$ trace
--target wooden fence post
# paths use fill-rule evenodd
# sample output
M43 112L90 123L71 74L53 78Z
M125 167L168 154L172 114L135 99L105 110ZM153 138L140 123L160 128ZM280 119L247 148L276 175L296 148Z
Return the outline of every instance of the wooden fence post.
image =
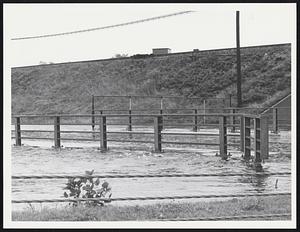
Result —
M93 134L93 139L97 138L96 137L96 134L94 132ZM101 116L103 114L103 110L101 110L99 112ZM101 130L101 128L99 126L99 131L102 131ZM96 124L96 119L95 121L95 126ZM101 133L101 132L100 132L100 133Z
M243 153L244 149L244 135L245 137L244 131L245 127L244 129L244 116L240 116L240 151L242 151Z
M95 125L95 115L94 117L95 113L94 100L94 95L92 95L92 131L94 131Z
M229 107L232 107L232 96L233 95L229 94Z
M269 132L268 121L268 117L266 116L261 116L260 120L261 142L261 154L264 159L268 159L269 157Z
M251 118L245 116L244 119L244 159L249 160L251 155Z
M198 125L197 127L198 122L197 111L197 109L194 109L194 116L195 114L194 118L194 122L193 131L196 132L198 131Z
M260 118L254 118L254 143L255 159L255 163L261 163L262 160L261 155L261 123Z
M205 118L206 110L206 100L203 100L203 107L204 111L203 122L204 126L206 122L206 116Z
M164 114L163 113L163 97L161 97L160 100L160 115ZM161 118L161 130L163 130L163 115Z
M235 132L235 125L234 127L235 123L235 116L233 115L231 118L231 123L233 126L231 127L231 129L232 127L231 132ZM234 114L236 113L236 109L232 108L231 110L231 114Z
M161 120L162 124L161 122L161 128L160 126L161 130L163 130L163 115L162 117L163 113L163 111L164 110L160 109Z
M227 157L227 129L226 120L226 116L220 116L219 121L219 133L220 151L220 156L224 159L228 158Z
M107 150L107 133L106 120L106 116L100 116L100 150L104 151Z
M15 138L16 144L14 145L18 146L21 146L21 130L20 121L20 117L16 117L15 126Z
M132 131L132 119L131 115L132 111L132 98L133 97L129 96L129 109L128 113L129 113L128 121L128 125L127 129L128 131Z
M129 114L128 121L128 125L127 129L128 131L132 131L132 121L131 112L132 114L131 108L128 112Z
M59 148L61 147L60 132L60 118L59 116L55 116L54 119L54 146L55 148Z
M161 134L163 121L162 118L162 116L156 116L154 119L154 138L155 152L162 152L162 138Z
M277 134L278 132L278 110L277 108L273 108L273 133Z

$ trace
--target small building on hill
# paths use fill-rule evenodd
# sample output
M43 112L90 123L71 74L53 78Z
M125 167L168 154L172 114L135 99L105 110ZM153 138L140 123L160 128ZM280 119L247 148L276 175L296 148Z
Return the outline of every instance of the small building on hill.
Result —
M154 55L158 55L167 54L171 53L171 49L169 48L153 48L152 51L153 56Z

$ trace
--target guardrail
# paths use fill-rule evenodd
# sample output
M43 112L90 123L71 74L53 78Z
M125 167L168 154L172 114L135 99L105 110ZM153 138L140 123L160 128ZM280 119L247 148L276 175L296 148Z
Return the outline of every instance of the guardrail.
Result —
M195 145L218 146L219 148L220 156L225 159L228 157L228 147L239 147L240 151L244 152L244 159L250 159L252 149L255 153L255 161L259 162L268 157L268 122L267 117L262 116L239 114L196 114L196 116L215 117L219 119L219 125L218 123L219 133L204 133L192 132L188 133L170 132L164 132L163 129L166 125L162 118L167 116L172 117L195 117L195 114L131 114L131 117L145 117L152 118L153 122L153 132L139 131L108 131L107 128L108 125L107 118L113 118L128 117L128 114L105 114L93 115L95 117L99 117L99 131L61 131L61 125L91 125L91 123L62 123L61 118L90 118L92 115L88 114L75 115L16 115L12 117L15 118L15 138L15 142L16 146L21 146L22 142L22 139L50 139L52 138L34 137L22 137L22 132L51 132L53 131L41 130L21 130L21 119L26 118L45 118L53 120L54 130L53 129L54 137L54 148L61 148L61 141L65 140L82 141L96 141L94 135L96 134L100 135L99 141L101 150L105 152L108 148L108 142L112 141L117 142L151 143L154 143L154 152L163 152L162 145L167 144ZM169 141L162 140L162 135L178 135L185 136L189 135L204 136L212 136L219 137L219 143L195 142ZM108 134L126 134L130 135L137 134L154 135L153 141L145 140L128 140L112 139L108 138ZM233 116L240 118L240 124L236 124L240 129L239 134L229 134L226 129L233 124L228 124L228 118ZM94 138L64 138L60 136L67 133L92 134ZM228 143L228 137L232 136L240 138L240 144L232 144ZM254 127L254 138L251 137L251 120ZM254 139L254 148L251 147L251 139ZM176 124L180 126L182 124Z

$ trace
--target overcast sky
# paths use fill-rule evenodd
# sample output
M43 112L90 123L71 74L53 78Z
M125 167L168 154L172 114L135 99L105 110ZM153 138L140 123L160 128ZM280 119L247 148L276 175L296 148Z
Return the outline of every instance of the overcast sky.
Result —
M38 65L40 61L57 63L62 62L110 58L117 54L125 54L129 55L151 53L153 48L166 47L171 48L172 52L179 52L190 51L196 48L201 50L208 49L235 47L235 11L240 10L240 28L241 46L262 45L266 44L289 43L296 41L296 4L291 4L4 4L4 26L5 48L8 55L5 60L14 66ZM193 9L193 13L180 15L158 20L116 28L63 36L38 39L12 41L10 38L72 31L123 23L151 17L174 13Z

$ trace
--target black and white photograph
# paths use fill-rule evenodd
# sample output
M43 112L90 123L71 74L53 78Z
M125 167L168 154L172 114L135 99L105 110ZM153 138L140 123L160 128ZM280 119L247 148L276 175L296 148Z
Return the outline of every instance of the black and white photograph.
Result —
M296 3L131 3L4 3L3 8L3 81L4 85L3 158L3 209L4 228L238 228L296 228Z

